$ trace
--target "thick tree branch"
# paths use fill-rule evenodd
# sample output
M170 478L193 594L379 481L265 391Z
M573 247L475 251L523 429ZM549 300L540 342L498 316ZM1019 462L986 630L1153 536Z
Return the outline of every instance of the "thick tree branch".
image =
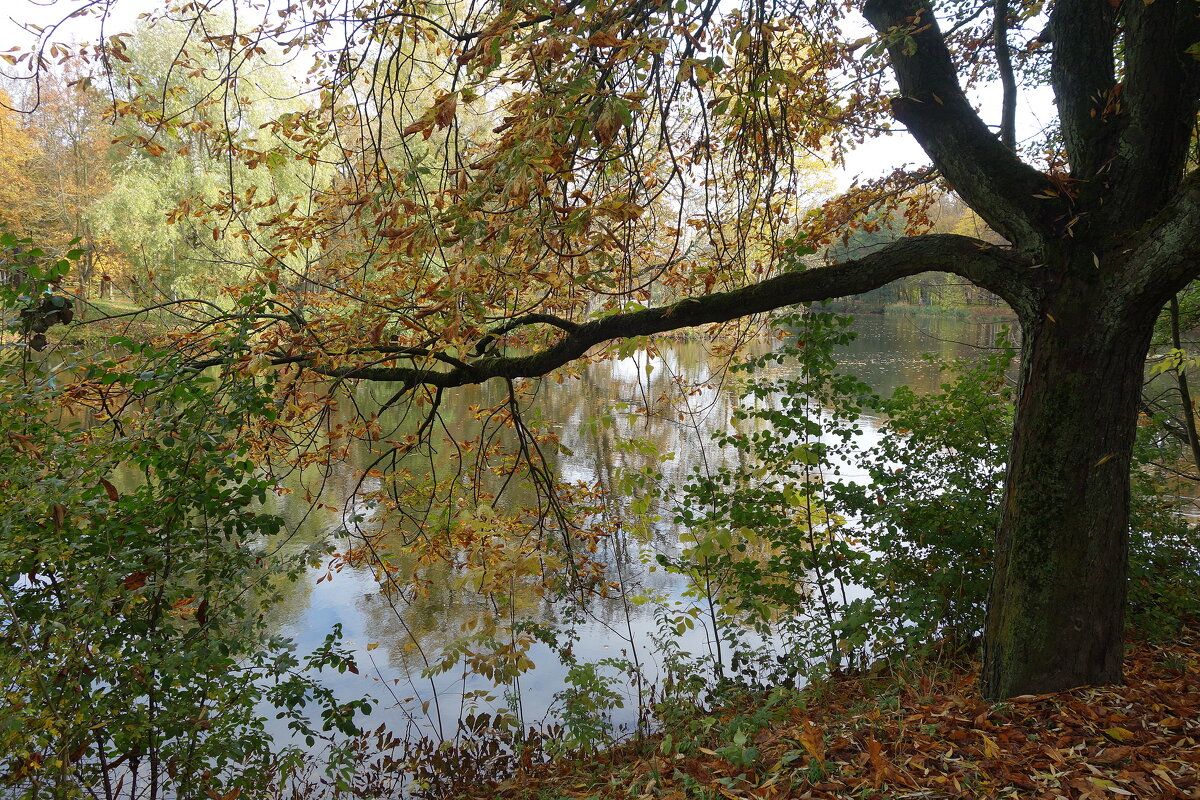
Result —
M1112 194L1104 209L1104 223L1115 231L1127 231L1137 227L1172 197L1181 179L1200 103L1200 62L1185 51L1200 40L1200 28L1194 0L1158 0L1152 3L1132 2L1125 4L1126 23L1125 28L1126 78L1120 101L1121 130L1111 171Z
M397 382L413 387L422 384L443 388L480 383L493 378L511 379L542 376L584 355L592 347L613 340L726 321L800 303L862 293L903 277L927 271L952 272L1000 295L1022 315L1032 313L1035 303L1028 263L1005 248L968 237L948 234L934 234L902 240L862 258L836 265L782 275L739 290L687 299L675 304L602 318L566 330L566 335L550 347L528 356L482 358L450 369L370 365L327 368L310 361L307 366L324 375L337 378Z
M1084 180L1093 178L1111 156L1113 120L1106 110L1114 93L1115 82L1114 61L1115 13L1110 0L1059 0L1053 7L1048 28L1053 44L1051 79L1059 112L1063 138L1073 177Z
M1196 170L1185 179L1173 199L1122 248L1130 253L1123 277L1124 287L1113 295L1117 298L1128 298L1129 303L1156 312L1192 280L1200 277L1200 198L1200 170Z
M498 338L509 332L518 328L536 324L547 324L561 329L571 334L578 329L579 324L553 315L540 313L532 313L510 321L491 331L481 340L477 343L474 349L474 356L482 356Z
M889 43L889 54L902 95L892 101L893 113L909 130L955 190L991 226L1022 251L1031 255L1039 251L1043 239L1068 217L1066 205L1045 175L1024 163L995 136L970 105L958 81L956 69L934 16L922 0L868 0L863 11L872 25Z

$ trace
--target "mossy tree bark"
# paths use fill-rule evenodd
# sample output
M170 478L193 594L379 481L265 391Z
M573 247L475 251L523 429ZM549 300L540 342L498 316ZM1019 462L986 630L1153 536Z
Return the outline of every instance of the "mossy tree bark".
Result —
M1087 286L1062 291L1045 303L1038 318L1025 320L1020 389L984 640L985 662L981 691L990 699L1040 693L1086 684L1121 682L1122 671L1131 456L1142 386L1143 367L1156 315L1148 311L1109 316L1111 298Z
M1121 680L1129 510L1129 472L1147 347L1156 315L1174 291L1196 275L1200 253L1197 173L1184 180L1186 154L1200 99L1200 68L1187 51L1200 37L1194 6L1184 0L1122 6L1123 32L1112 5L1103 0L1058 0L1050 13L1051 77L1070 174L1052 176L1027 166L986 128L960 89L952 55L933 15L919 0L868 0L864 12L879 33L896 41L889 51L901 93L892 107L957 192L1029 262L1021 280L1030 302L1015 304L1023 329L1022 375L984 639L983 694L992 699Z

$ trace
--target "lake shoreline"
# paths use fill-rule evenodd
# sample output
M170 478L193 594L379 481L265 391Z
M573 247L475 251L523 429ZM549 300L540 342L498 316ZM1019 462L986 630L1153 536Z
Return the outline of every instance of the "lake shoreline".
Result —
M891 796L887 791L975 797L1050 796L1047 792L1080 796L1195 797L1200 777L1200 621L1192 620L1169 644L1135 640L1126 658L1126 685L1079 689L994 703L983 702L977 690L978 664L924 659L874 674L838 675L801 690L743 697L709 714L701 712L640 741L623 744L589 759L563 759L523 769L505 781L469 788L461 797L554 800L572 797L598 798L809 797Z

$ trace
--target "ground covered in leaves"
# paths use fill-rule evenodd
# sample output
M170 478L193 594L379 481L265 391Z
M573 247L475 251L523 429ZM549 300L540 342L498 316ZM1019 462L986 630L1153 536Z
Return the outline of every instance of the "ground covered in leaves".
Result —
M975 671L933 668L882 677L838 677L801 692L781 692L735 704L711 716L681 716L658 738L625 745L590 761L561 762L534 768L480 794L516 800L566 798L705 798L912 798L935 797L998 798L1200 798L1200 630L1194 625L1169 645L1136 644L1127 658L1125 686L1081 689L1051 695L1019 697L1004 703L987 703L978 695Z

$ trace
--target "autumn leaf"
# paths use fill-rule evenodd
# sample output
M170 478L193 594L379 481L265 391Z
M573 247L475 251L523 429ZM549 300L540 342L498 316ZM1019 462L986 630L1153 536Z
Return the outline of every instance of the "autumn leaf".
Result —
M22 453L36 453L38 449L34 446L32 438L24 435L10 432L8 435L9 440L14 449Z
M1136 738L1136 734L1128 729L1121 727L1112 727L1103 730L1102 733L1107 737L1119 743L1124 743Z
M438 129L444 129L450 126L454 122L457 106L457 93L449 93L439 98L435 103L432 110L433 121L436 125Z
M874 786L877 787L886 779L891 767L882 753L882 744L872 736L867 742L867 754L872 770L872 778Z
M606 105L604 109L598 117L594 129L597 140L600 144L607 147L614 142L622 124L614 105L610 103Z
M422 117L406 127L402 131L402 135L409 136L418 133L422 133L425 139L428 139L432 132L432 127L435 121L428 115Z
M824 737L821 731L810 721L806 719L802 723L802 731L799 737L799 742L814 760L819 763L823 763L826 758Z
M619 222L632 221L641 217L644 212L644 208L637 204L632 202L613 200L603 202L596 210Z
M621 46L622 42L610 33L606 31L597 31L591 35L588 41L589 46L600 48L612 48Z
M1001 750L996 741L982 732L978 732L983 744L982 748L985 758L1001 758Z
M1110 764L1129 758L1133 752L1133 748L1125 746L1107 748L1097 755L1093 756L1091 760L1097 763Z

